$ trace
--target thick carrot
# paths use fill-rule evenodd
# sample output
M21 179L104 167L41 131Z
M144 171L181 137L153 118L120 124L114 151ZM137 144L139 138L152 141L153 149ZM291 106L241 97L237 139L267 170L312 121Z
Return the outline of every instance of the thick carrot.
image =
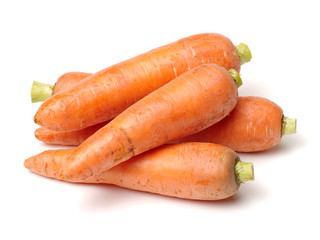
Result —
M88 73L80 72L79 72L69 72L65 74L64 74L58 78L58 79L54 85L49 84L45 84L35 81L33 83L31 90L31 99L32 103L45 101L48 98L54 94L70 88L72 86L85 78L93 74Z
M59 93L49 98L41 105L34 118L36 123L49 129L57 131L64 131L79 130L98 123L112 119L128 107L151 92L167 83L176 77L189 70L203 64L212 63L216 63L222 66L228 70L232 67L239 72L241 62L245 62L251 59L250 51L245 47L238 46L239 52L229 39L219 34L198 34L158 48L100 71L92 75L81 81L70 89ZM240 51L242 58L238 56ZM250 54L243 54L245 52Z
M166 143L198 132L208 127L224 118L235 107L237 100L237 86L230 73L220 66L215 64L202 65L183 74L145 97L125 110L108 124L99 130L80 145L77 148L69 158L63 169L62 176L66 179L85 179L92 175L96 175L136 155Z
M135 157L121 164L98 175L85 180L75 180L75 182L112 184L126 188L169 196L187 199L208 200L214 200L223 199L231 196L236 193L241 183L249 180L253 180L253 165L250 163L241 162L238 155L232 150L224 146L206 143L184 143L180 144L162 146ZM32 171L50 178L61 179L59 172L74 149L65 149L63 150L49 150L32 157L25 161L25 167ZM73 183L73 178L67 180Z
M288 134L296 133L296 119L291 119L283 116L283 111L277 104L267 99L259 97L239 97L236 107L233 110L226 118L206 129L193 135L188 136L177 141L178 142L208 142L221 144L229 147L238 152L253 152L265 150L271 148L280 142L282 136Z

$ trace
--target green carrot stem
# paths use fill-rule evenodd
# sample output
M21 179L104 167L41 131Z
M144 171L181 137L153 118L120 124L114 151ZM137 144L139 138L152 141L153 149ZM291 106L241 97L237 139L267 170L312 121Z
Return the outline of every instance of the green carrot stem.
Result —
M239 161L235 164L235 172L237 179L237 180L239 183L243 183L247 181L254 180L254 175L253 164L249 162L245 162Z
M238 88L239 87L243 84L243 83L239 73L234 69L231 68L229 71L229 72L233 78Z
M45 100L51 96L52 96L54 88L54 85L41 83L36 81L33 81L33 84L31 90L31 99L32 103L41 102L45 101Z
M282 122L282 128L281 132L282 136L285 135L294 134L296 133L296 129L297 119L293 118L283 117Z
M237 45L236 48L238 51L238 52L240 59L241 65L245 64L246 63L251 61L252 57L252 56L251 52L249 48L246 44L242 43L241 43Z

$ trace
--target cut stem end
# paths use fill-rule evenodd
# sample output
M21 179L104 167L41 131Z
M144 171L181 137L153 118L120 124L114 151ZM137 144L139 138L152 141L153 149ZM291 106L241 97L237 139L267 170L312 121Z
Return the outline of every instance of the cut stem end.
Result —
M235 46L238 51L239 56L240 58L240 62L242 66L244 64L251 61L252 57L252 56L251 52L249 48L246 44L242 43L241 43L236 46Z
M282 122L282 136L285 135L294 134L296 133L296 129L297 119L293 118L283 117Z
M234 80L238 88L243 84L242 80L239 73L234 69L231 68L229 71L229 72Z
M45 101L48 98L53 94L54 85L41 83L36 81L33 81L33 84L31 90L31 99L32 103L41 102Z
M249 162L245 162L239 161L235 164L235 173L237 177L237 179L239 183L243 183L247 181L254 180L254 173L253 164Z

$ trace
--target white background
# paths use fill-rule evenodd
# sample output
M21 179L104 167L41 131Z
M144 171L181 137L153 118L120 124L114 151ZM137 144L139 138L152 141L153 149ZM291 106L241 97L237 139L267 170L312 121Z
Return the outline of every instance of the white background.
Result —
M320 40L319 33L320 13L315 1L136 1L0 1L0 33L1 145L1 196L0 201L1 239L190 239L287 239L295 237L302 239L319 239L319 173L320 169L319 146L319 72ZM283 137L281 143L271 150L253 154L240 154L241 160L254 162L256 181L245 183L235 196L227 200L215 202L204 202L183 200L118 188L113 186L70 184L44 178L30 172L22 166L25 159L47 149L58 148L43 144L36 140L33 133L37 127L33 122L33 117L40 104L30 104L30 90L33 80L52 83L62 74L69 71L95 72L113 64L162 45L190 35L205 32L218 32L230 38L234 44L245 42L250 46L253 56L252 62L243 66L241 73L244 84L239 90L241 96L251 95L269 98L282 107L286 116L298 118L297 134Z

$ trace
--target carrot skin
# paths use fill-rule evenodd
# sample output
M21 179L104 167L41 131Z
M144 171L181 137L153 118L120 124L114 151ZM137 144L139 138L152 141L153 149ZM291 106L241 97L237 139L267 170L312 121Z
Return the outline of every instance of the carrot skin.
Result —
M252 97L239 97L236 107L233 110L228 116L221 121L200 132L178 140L177 142L207 142L216 143L228 146L237 152L253 152L260 151L272 148L280 142L281 138L281 131L283 112L279 106L270 100L263 98L250 96Z
M237 154L231 149L221 145L206 143L182 143L178 144L162 146L144 153L125 162L96 176L93 176L85 180L73 179L68 179L69 182L96 183L112 184L131 189L159 194L178 198L204 200L217 200L229 197L236 193L240 185L235 174L235 165L239 158ZM59 173L68 158L74 150L72 149L65 149L61 150L48 150L30 158L25 161L25 167L32 171L47 177L62 180Z
M54 88L53 94L56 94L62 91L69 89L74 85L78 83L82 80L92 75L91 73L79 72L69 72L60 76L56 82Z
M198 132L206 128L219 121L229 114L236 104L238 95L236 85L229 72L220 66L215 64L203 65L185 73L153 92L131 106L81 144L77 148L69 158L62 170L63 178L84 179L92 175L96 175L136 155L166 143Z
M112 119L131 105L156 89L162 86L183 73L202 64L215 63L222 66L228 70L232 68L238 71L240 70L240 59L236 48L229 39L219 34L198 34L158 48L100 71L86 78L68 90L59 93L49 98L41 105L34 118L34 122L50 130L61 131L69 131L82 129L92 125Z

